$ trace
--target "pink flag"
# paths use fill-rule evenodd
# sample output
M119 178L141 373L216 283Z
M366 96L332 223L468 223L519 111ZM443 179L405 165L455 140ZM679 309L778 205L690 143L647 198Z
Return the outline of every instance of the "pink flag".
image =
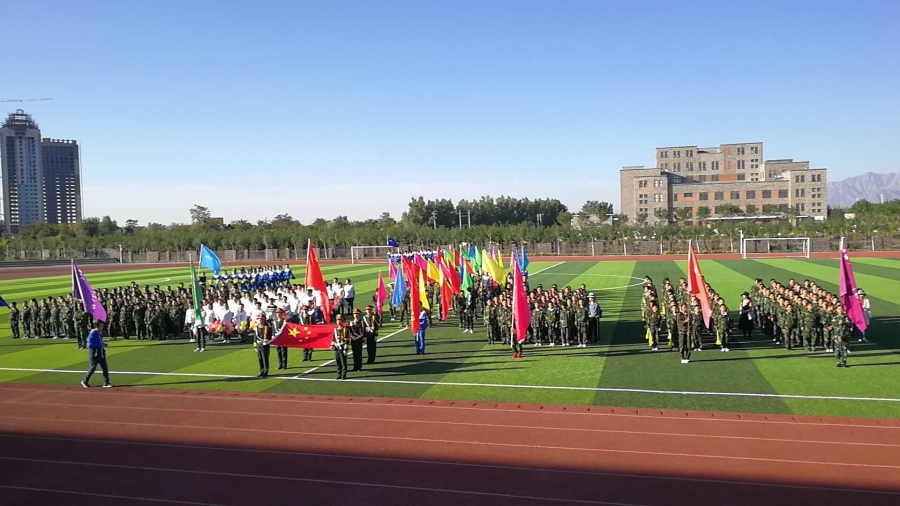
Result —
M518 265L515 261L515 251L514 249L510 264L514 266L514 270L513 307L513 320L515 324L516 339L519 344L523 343L527 337L527 330L531 322L531 314L525 291L523 275Z
M382 312L384 300L386 299L387 294L381 271L378 271L378 285L376 295L376 310L378 314Z
M856 295L857 289L848 254L845 247L841 251L839 285L839 293L844 307L848 316L861 332L865 332L867 328L863 311L861 304Z
M427 261L421 256L417 253L415 253L414 258L414 262L417 267L422 270L427 272L428 266Z
M397 280L397 274L398 270L396 264L392 261L394 260L389 259L388 261L389 267L389 278L393 280Z

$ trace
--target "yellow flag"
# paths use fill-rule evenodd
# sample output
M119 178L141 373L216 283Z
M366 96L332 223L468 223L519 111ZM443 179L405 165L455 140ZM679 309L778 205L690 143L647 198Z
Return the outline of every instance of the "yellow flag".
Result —
M501 268L499 269L505 269L505 267L503 263L503 256L502 254L498 254L496 260L497 265Z
M438 282L442 282L442 276L439 270L436 265L432 260L428 260L428 277L433 281Z
M424 276L420 268L418 278L419 292L419 296L422 307L427 311L431 310L428 301Z
M503 283L505 274L503 268L498 265L493 259L492 260L485 249L482 258L483 268L491 278L498 283Z

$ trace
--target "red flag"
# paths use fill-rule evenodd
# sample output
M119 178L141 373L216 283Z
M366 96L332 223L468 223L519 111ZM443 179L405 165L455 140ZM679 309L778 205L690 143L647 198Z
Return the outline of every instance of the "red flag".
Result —
M441 313L443 321L447 321L452 303L452 289L449 284L449 282L445 282L441 287Z
M329 349L331 345L333 333L337 325L302 325L290 323L285 323L278 334L274 338L270 344L274 346L291 347L315 349Z
M409 290L410 310L410 329L413 334L417 334L420 328L419 321L419 314L421 310L421 303L419 294L418 277L418 267L411 261L404 257L403 260L403 273L406 277Z
M310 240L308 247L306 262L305 282L306 288L311 288L319 293L322 304L322 309L326 323L330 323L332 307L332 303L327 294L327 286L320 268L315 251Z
M389 266L389 278L393 280L396 280L397 272L397 267L395 263L391 260L389 258L388 262Z
M858 297L856 284L846 247L843 247L841 251L839 282L839 294L848 317L857 327L863 334L867 328L864 310Z
M531 315L525 291L523 275L513 255L510 265L514 265L514 273L513 280L514 284L513 291L513 320L515 324L516 339L518 343L523 343L527 337L527 330L531 322ZM515 255L515 249L512 254Z
M451 289L453 294L460 292L460 287L461 281L457 270L446 265L443 265L442 268L444 273L444 277L446 281L449 285Z
M705 280L701 272L698 261L694 252L693 246L690 246L688 254L688 289L690 294L697 297L700 303L702 313L706 327L709 328L712 311L711 305L705 284Z
M453 253L453 266L455 267L459 267L460 263L460 254L459 250L454 250Z

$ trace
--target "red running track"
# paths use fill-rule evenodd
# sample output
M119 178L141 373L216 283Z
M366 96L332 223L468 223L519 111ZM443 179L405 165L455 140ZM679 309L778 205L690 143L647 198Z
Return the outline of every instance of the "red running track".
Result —
M544 504L655 505L900 505L900 421L515 404L119 388L110 390L38 385L0 384L0 490L3 504L172 504L250 506L291 504L394 505L521 505Z

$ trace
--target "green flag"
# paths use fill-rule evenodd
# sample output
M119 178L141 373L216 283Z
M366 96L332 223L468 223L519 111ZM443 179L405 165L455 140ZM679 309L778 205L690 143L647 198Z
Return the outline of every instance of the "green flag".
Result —
M190 264L192 298L196 320L196 321L202 323L202 314L201 310L202 306L201 300L201 289L194 267L193 262L191 259Z
M475 248L475 255L473 259L473 266L476 272L481 272L483 265L482 257L482 253L480 248Z
M461 291L465 293L469 288L473 286L472 278L467 267L468 261L462 258L462 265L463 263L462 272L463 276L461 282Z

